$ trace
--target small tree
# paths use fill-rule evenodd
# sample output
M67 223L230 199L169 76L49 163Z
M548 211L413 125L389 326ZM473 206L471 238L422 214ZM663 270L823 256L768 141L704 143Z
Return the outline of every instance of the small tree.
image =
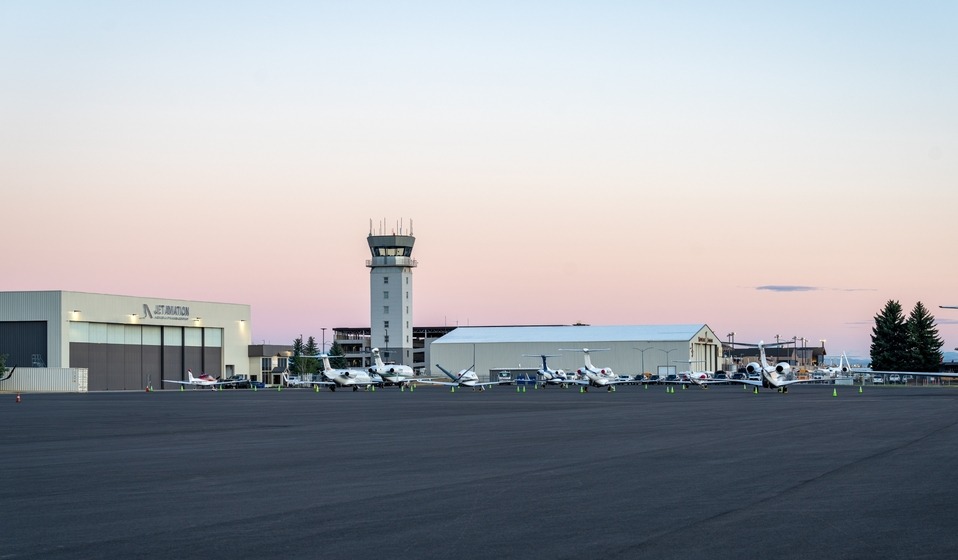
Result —
M293 341L293 352L291 357L288 361L288 368L291 375L299 375L304 371L303 344L302 335Z
M8 354L0 354L0 377L7 373L6 360L8 358Z
M308 358L306 360L304 366L304 373L312 374L320 371L320 363L319 359L315 358L319 353L319 349L314 336L309 336L304 346L303 351Z
M942 358L941 349L944 343L938 334L934 318L923 304L919 301L912 310L907 321L907 358L904 366L904 370L920 372L938 372Z
M872 342L870 350L873 369L881 371L898 371L907 361L908 336L900 302L890 299L880 313L875 316L875 325L872 329Z
M329 353L331 357L330 364L331 367L338 369L346 368L345 353L337 341L333 340Z

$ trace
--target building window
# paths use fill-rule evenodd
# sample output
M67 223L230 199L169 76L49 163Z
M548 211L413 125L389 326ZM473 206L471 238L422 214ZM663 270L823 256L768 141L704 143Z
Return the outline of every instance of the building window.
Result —
M261 360L261 371L264 373L269 373L272 369L272 361L270 357L262 357Z
M383 299L388 299L389 295L389 293L388 291L384 291L383 294Z
M408 301L409 297L409 293L407 290L405 293L405 297Z
M282 357L277 359L278 364L278 368L283 369L281 370L286 370L288 366L288 358Z
M384 284L388 284L389 278L388 276L383 276Z
M384 322L384 328L387 329L389 328L389 322L390 321L386 320Z
M384 336L384 341L387 345L389 342L389 338L388 334Z
M388 306L384 306L383 309L384 310L383 313L385 314L389 314L389 308Z

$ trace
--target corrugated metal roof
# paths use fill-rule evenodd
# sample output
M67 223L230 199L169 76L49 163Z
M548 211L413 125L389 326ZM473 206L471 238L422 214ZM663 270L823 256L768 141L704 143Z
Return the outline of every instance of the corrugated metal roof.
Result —
M544 342L571 342L660 341L678 341L691 340L706 324L683 324L681 325L636 325L614 326L581 326L525 327L521 326L503 327L460 327L437 340L432 344L455 343L521 343Z

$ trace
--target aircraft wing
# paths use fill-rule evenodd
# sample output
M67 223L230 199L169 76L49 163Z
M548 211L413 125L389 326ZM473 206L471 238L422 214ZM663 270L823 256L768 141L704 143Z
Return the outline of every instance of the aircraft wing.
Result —
M447 386L459 386L459 383L455 382L448 382L438 381L430 379L424 379L416 381L419 383L434 385Z
M727 382L733 383L737 383L754 386L762 387L763 385L762 380L737 379L731 379Z
M305 385L321 385L325 386L334 385L337 383L330 381L302 381L298 384Z
M476 383L471 386L482 386L503 385L509 385L512 383L508 382L497 381L495 382L486 382Z
M174 383L184 385L200 385L199 383L191 382L188 381L170 380L163 379L162 381L165 382Z

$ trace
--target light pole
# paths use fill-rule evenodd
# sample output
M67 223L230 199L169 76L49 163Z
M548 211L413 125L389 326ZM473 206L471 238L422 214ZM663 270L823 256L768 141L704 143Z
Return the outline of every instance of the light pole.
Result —
M732 356L734 348L734 337L736 333L734 331L727 334L729 341L729 355L726 360L727 364L726 367L730 370L733 363Z
M322 335L322 344L321 353L325 353L325 343L326 345L325 338L325 332L327 328L325 327L321 327Z
M665 351L667 350L657 348L656 349L665 353L666 353L666 367L667 369L666 372L670 371L668 368L669 368L670 360L670 356L671 352L680 350L679 348L675 348Z
M644 365L644 352L648 350L660 350L660 349L653 347L648 347L644 349L634 348L634 350L640 351L641 355L642 367L641 365L642 369L641 375L643 379L644 377L645 370Z
M825 345L826 339L820 339L821 348L822 348L821 358L819 366L824 366L825 362L824 357L826 353L825 350Z

